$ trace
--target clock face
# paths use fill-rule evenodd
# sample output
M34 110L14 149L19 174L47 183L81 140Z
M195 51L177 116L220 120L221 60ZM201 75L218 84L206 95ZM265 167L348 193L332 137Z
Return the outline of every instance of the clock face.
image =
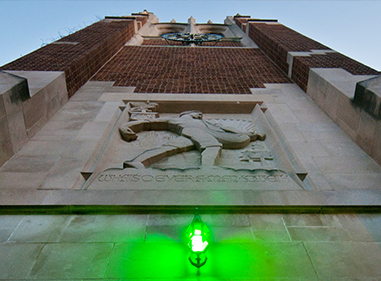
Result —
M181 33L169 33L161 35L165 40L169 40L173 41L182 42L185 44L195 43L196 44L201 44L204 42L209 42L218 41L222 39L224 35L216 34L201 34Z

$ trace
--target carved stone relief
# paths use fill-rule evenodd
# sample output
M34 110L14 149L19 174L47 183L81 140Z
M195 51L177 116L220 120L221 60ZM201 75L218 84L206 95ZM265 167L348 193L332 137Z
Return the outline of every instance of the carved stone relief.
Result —
M109 161L109 166L102 164L105 168L93 176L86 188L95 189L213 189L245 189L296 190L301 189L301 183L288 172L277 166L276 158L266 144L266 131L259 131L251 115L247 115L247 119L243 118L204 118L203 113L195 110L182 112L176 117L169 115L160 116L157 103L132 102L127 104L126 111L128 115L127 122L121 121L117 127L118 133L113 140L114 151L118 156L112 158L112 152L108 153L113 160ZM124 158L122 162L115 166L115 159L121 159L122 154Z

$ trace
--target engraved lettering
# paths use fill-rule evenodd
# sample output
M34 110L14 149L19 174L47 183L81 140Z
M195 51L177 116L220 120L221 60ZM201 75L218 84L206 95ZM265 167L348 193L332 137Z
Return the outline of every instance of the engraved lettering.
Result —
M170 177L167 175L165 175L167 179L168 177L169 181L168 179L169 182L172 181L173 178L174 180L175 176Z
M184 182L184 175L176 175L175 177L175 181L178 182Z
M142 176L141 177L142 181L146 182L150 182L155 178L151 175L144 175Z
M195 182L204 182L205 178L204 179L204 175L198 175L200 176L196 176L196 178Z
M155 181L158 182L165 182L165 175L158 175L155 177Z
M270 182L278 182L278 179L274 176L267 176L267 180Z
M135 174L134 174L132 178L133 183L134 182L138 182L140 179L139 175Z
M98 176L98 181L103 182L104 180L104 175L102 174Z
M194 177L190 175L185 175L185 182L194 182Z
M291 180L289 176L285 174L283 175L255 175L249 174L237 176L238 175L217 175L213 174L205 175L170 175L164 174L160 175L138 174L122 174L118 175L112 174L101 174L96 178L100 182L118 182L122 183L127 182L137 182L141 181L146 182L156 182L161 183L176 182L180 183L185 182L210 182L241 183L245 183L252 182L250 183L261 182L277 183L286 182L290 182Z

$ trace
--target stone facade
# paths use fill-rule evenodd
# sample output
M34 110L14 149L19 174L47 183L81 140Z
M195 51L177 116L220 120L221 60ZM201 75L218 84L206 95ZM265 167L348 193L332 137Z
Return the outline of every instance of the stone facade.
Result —
M0 68L0 280L130 280L368 280L379 280L381 249L381 172L380 73L349 58L280 24L275 20L253 19L248 16L227 17L224 24L198 23L191 17L187 23L161 23L154 14L145 11L128 16L109 17ZM185 230L196 212L196 206L211 235L206 264L198 270L187 260L190 254L186 244ZM177 42L168 42L159 35L173 32L214 33L225 35L221 41L187 45Z

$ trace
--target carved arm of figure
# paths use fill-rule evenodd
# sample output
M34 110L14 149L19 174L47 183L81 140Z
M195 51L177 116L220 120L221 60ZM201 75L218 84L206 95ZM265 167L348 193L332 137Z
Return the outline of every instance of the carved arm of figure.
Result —
M128 142L133 141L137 139L137 133L144 131L148 131L152 130L157 131L171 131L180 135L181 135L182 128L174 124L169 124L170 119L158 118L157 119L151 120L136 121L128 122L122 125L119 129L120 134L123 139Z

